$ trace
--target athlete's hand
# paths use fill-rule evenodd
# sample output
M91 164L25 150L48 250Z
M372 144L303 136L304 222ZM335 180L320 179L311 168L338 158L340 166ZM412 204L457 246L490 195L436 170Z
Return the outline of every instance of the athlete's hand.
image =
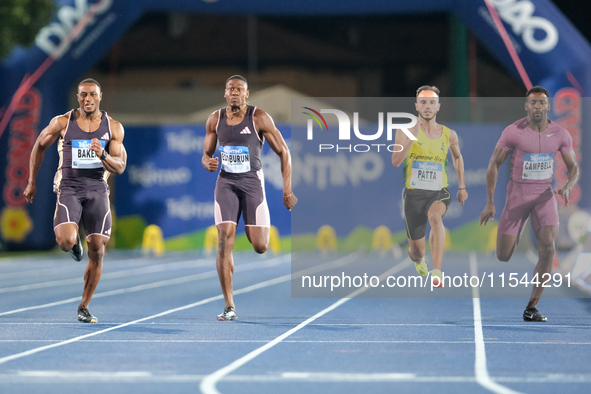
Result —
M202 162L205 168L206 169L211 172L213 172L217 170L219 165L219 160L216 156L216 158L204 158Z
M482 212L480 216L480 225L484 224L485 225L486 225L489 219L494 220L495 211L495 207L491 204L487 204L485 208Z
M567 207L569 206L569 201L570 189L564 187L558 190L555 189L554 192L564 198L566 208Z
M461 190L458 190L457 194L457 198L460 205L464 205L465 202L468 198L468 193L466 189L465 188Z
M298 200L296 196L292 193L286 194L284 192L283 202L286 207L289 211L297 204Z
M27 187L26 188L23 193L27 202L32 203L35 197L36 193L36 185L34 184L28 183Z
M101 157L103 152L102 153L103 149L102 146L100 142L97 138L93 138L91 141L90 149L93 151L94 151L96 157Z

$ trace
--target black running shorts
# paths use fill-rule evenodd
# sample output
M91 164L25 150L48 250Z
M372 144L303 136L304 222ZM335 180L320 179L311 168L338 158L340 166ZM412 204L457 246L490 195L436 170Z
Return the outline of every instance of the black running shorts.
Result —
M405 189L403 191L403 202L406 225L407 237L412 240L416 240L425 237L428 220L428 210L435 201L440 201L446 205L446 211L451 201L451 197L449 192L446 187L438 191L431 191L415 189Z
M270 227L270 217L264 189L264 179L262 171L247 173L235 178L218 177L215 190L215 224L230 222L237 224L242 213L245 226L251 226Z
M54 217L54 228L65 223L73 223L78 225L81 219L85 231L86 237L96 234L110 238L112 222L109 198L109 190L89 190L78 188L61 187L57 196L57 202Z

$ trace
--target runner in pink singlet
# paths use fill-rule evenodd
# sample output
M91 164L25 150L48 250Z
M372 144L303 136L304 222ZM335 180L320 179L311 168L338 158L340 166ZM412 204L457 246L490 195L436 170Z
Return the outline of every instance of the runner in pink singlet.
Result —
M519 237L530 215L534 232L537 240L539 259L533 274L534 279L537 274L538 281L543 282L542 276L551 272L555 249L554 244L559 223L557 204L554 194L560 194L565 200L567 207L569 195L578 178L579 171L572 145L572 139L568 131L556 123L547 119L547 113L550 107L548 90L537 86L527 91L525 107L528 116L515 122L504 130L491 157L487 171L487 204L480 216L480 224L486 225L489 219L495 219L494 194L499 168L509 155L511 156L511 178L508 185L506 203L499 222L497 238L497 258L502 261L509 261L514 251ZM536 306L544 288L535 284L529 302L523 315L524 320L543 322L548 320L536 310ZM551 185L553 178L555 156L559 151L568 170L568 180L560 190L554 190Z

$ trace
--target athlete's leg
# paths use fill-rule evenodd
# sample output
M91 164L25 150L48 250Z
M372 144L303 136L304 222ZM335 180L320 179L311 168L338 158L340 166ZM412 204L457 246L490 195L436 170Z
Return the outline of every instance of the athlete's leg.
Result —
M412 261L417 262L421 261L425 255L426 247L425 237L414 240L408 239L409 244L409 248L408 253Z
M56 238L56 241L61 249L65 252L69 251L76 245L78 237L78 227L75 223L69 222L67 223L63 223L56 226L54 230Z
M108 237L96 234L87 236L88 252L89 261L84 274L84 286L82 299L79 308L88 308L89 303L96 289L102 274L103 264L103 259L105 251L105 247L109 239Z
M547 278L549 273L551 275L553 261L555 250L555 241L557 234L557 226L544 226L537 230L535 233L539 258L533 273L534 277L535 277L537 273L537 278L540 283L540 285L534 285L529 303L528 303L527 308L531 308L536 307L544 288L541 285Z
M223 222L218 224L217 223L218 235L218 250L216 264L220 282L225 301L225 308L234 307L232 277L234 270L233 258L232 253L234 245L236 232L236 223L228 222Z
M497 235L497 258L501 261L506 262L510 260L515 249L518 235L501 234L500 231Z
M428 211L428 218L431 228L429 236L429 243L433 264L433 269L441 270L445 243L445 229L442 220L442 218L446 211L447 207L442 201L435 201L430 207Z
M270 228L263 226L245 225L245 230L248 240L252 244L253 248L257 253L262 254L266 252L268 248L270 237Z

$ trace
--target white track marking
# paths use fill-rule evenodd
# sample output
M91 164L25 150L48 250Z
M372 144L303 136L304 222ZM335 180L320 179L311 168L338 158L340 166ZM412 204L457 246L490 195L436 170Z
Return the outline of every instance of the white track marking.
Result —
M475 367L475 374L477 383L488 390L500 394L514 394L518 392L501 385L492 380L489 375L487 368L486 353L482 327L481 309L480 304L479 288L476 286L472 286L473 310L474 317ZM470 265L470 276L478 276L478 270L476 256L475 252L471 252L469 257Z
M94 332L56 343L36 348L8 356L0 358L0 364L44 351L50 349L62 346L124 327L181 311L212 302L223 299L223 294L207 298L194 303L172 309L150 316ZM280 277L265 281L234 291L234 295L239 295L291 280L292 275L284 275ZM295 277L327 268L344 265L353 261L357 254L350 254L335 261L326 263L310 269L298 272L293 275ZM268 264L272 259L261 262ZM292 257L288 254L287 257Z
M19 370L12 374L0 374L0 381L4 383L38 384L43 383L69 383L82 381L88 383L92 382L101 383L146 383L165 382L174 383L201 382L207 375L189 374L172 374L148 371L120 371L114 372L31 370ZM365 374L301 372L283 372L258 375L235 375L227 376L225 380L231 382L257 383L278 382L286 383L291 382L299 383L308 382L330 382L335 383L344 382L359 383L370 382L374 383L387 382L430 383L476 383L475 376L420 376L410 373L377 373ZM495 379L507 383L521 383L540 384L545 383L578 384L591 382L591 374L548 374L547 375L499 377Z
M93 299L135 292L167 286L185 283L213 277L217 277L217 270L213 270L202 273L166 280L115 290L93 294ZM284 255L276 258L244 264L236 266L236 272L247 271L253 269L265 268L281 264L285 262L284 260L289 260L290 255ZM0 316L12 314L26 311L40 309L67 304L80 301L82 297L80 296L54 302L2 312L1 311Z
M285 339L314 321L368 290L368 288L360 288L352 292L346 297L339 300L293 328L271 341L218 370L204 378L200 385L201 392L205 394L220 394L216 387L217 383L226 376L279 343ZM387 276L392 275L411 265L412 261L408 257L404 261L391 268L380 276L380 281Z
M198 260L188 260L172 263L161 264L123 270L102 274L101 281L112 279L128 277L173 270L188 268L193 268L205 266L212 264L211 259L200 259ZM17 286L5 288L0 288L0 293L4 293L29 290L75 284L80 284L84 283L82 276L77 278L64 279Z

